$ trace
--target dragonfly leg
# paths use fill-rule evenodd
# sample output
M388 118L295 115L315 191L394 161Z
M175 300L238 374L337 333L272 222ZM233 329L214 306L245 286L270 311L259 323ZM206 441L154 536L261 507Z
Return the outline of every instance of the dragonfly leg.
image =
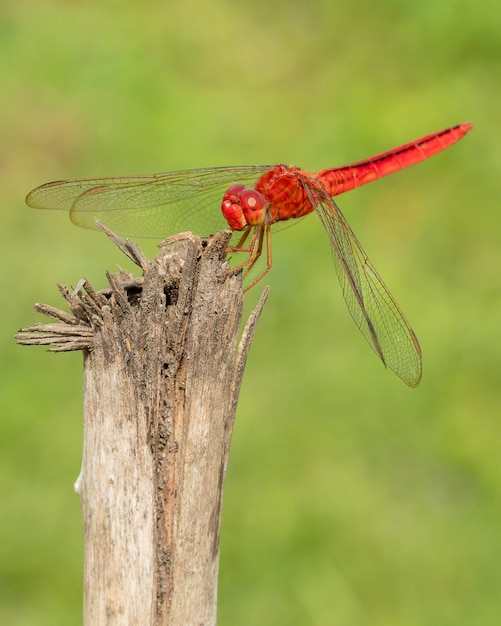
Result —
M254 265L261 256L262 252L264 233L264 231L261 227L258 232L257 229L250 244L251 250L250 255L248 261L244 264L243 264L246 268L243 275L244 279L252 269Z
M244 235L236 246L227 249L232 252L244 252L249 254L247 260L239 264L229 271L234 272L244 268L244 279L262 254L262 246L264 231L262 227L255 227L250 241L248 247L243 247L242 245L247 238L250 231L250 227L244 234Z
M266 239L266 268L255 278L251 284L244 289L244 294L248 291L258 283L270 270L272 266L272 256L271 233L271 228L268 224L266 227L265 225ZM254 260L252 264L244 273L244 277L248 275L249 271L250 271L262 252L262 248L264 232L262 232L260 237L258 254Z
M229 246L226 251L229 252L250 252L252 248L252 241L254 237L252 238L250 243L248 247L244 249L244 245L251 231L252 227L248 226L243 233L241 238L235 246Z
M245 279L249 274L258 260L262 256L263 242L266 233L266 268L243 291L244 294L253 287L270 271L272 264L271 229L269 224L265 226L256 227L248 247L246 248L235 246L231 251L244 252L248 252L249 256L247 260L231 269L230 272L234 272L243 269L243 278ZM244 237L240 240L239 244L246 240L248 233L245 233Z
M258 260L262 255L263 243L266 235L266 268L243 291L245 293L258 283L271 269L272 263L271 229L270 225L260 225L256 227L250 227L246 229L243 235L236 245L227 248L227 252L244 252L250 254L245 261L230 269L227 273L233 273L242 269L244 280L249 274ZM252 228L255 228L247 247L245 245Z

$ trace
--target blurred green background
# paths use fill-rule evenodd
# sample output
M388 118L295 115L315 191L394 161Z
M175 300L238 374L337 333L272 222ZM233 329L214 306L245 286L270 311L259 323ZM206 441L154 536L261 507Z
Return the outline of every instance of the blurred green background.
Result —
M219 625L498 626L501 618L501 426L500 227L501 113L501 5L493 0L387 0L358 2L271 0L249 3L226 0L194 1L1 0L0 13L0 155L2 287L0 466L0 623L12 626L77 624L81 622L82 532L79 502L71 487L79 472L81 450L82 360L80 354L56 355L16 346L12 338L18 327L42 320L31 308L35 300L62 306L55 282L73 285L84 275L98 288L105 285L104 272L124 261L102 234L75 228L64 214L30 210L23 204L26 193L41 182L63 178L141 173L205 166L286 162L314 170L358 160L462 121L473 121L477 128L460 143L427 162L339 198L340 207L416 329L424 354L424 380L412 391L382 367L349 318L336 279L327 239L314 216L274 237L274 267L266 281L273 288L253 344L241 394L225 495L219 598ZM249 309L260 293L249 293Z

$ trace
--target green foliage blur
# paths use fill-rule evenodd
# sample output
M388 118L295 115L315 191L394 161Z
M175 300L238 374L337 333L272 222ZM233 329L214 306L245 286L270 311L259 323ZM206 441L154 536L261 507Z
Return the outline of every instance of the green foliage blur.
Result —
M55 355L14 345L16 328L42 320L31 308L35 301L63 306L55 282L73 285L84 275L98 288L105 286L104 273L125 262L102 234L75 228L63 213L28 210L23 198L34 186L53 179L155 172L207 166L285 162L315 170L359 160L462 121L474 121L476 129L458 144L425 163L338 198L341 208L416 330L424 352L424 376L420 387L412 391L382 367L349 318L336 279L327 239L314 215L274 237L274 267L266 281L273 288L251 351L239 405L225 497L220 566L219 625L356 626L493 626L500 623L501 547L501 324L501 263L499 191L501 163L501 5L493 0L381 0L377 2L183 0L176 2L116 0L3 0L0 6L0 158L2 287L0 425L0 623L12 626L64 626L81 623L82 533L79 502L71 487L78 474L81 454L82 359L79 354ZM249 309L260 293L248 295Z

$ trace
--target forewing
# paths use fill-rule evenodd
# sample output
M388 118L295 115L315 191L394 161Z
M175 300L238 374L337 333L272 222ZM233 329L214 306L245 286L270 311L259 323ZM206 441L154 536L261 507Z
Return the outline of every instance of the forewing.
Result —
M367 256L341 212L333 200L321 186L314 181L308 179L302 182L330 239L334 252L335 267L347 306L356 324L370 345L386 366L396 373L407 385L414 387L419 384L422 373L422 356L417 338L395 300Z
M251 186L267 171L274 166L244 166L238 167L204 168L143 176L115 177L57 181L45 184L33 190L26 199L28 205L35 208L68 210L72 221L79 226L96 229L96 222L100 221L120 235L143 237L162 237L188 230L200 235L208 235L228 226L219 208L225 191L232 184L242 183Z

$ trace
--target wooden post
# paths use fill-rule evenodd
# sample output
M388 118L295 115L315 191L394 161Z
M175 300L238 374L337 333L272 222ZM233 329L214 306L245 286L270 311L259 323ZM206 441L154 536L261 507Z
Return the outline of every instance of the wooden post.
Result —
M84 626L215 626L222 496L233 424L244 367L255 327L267 296L266 290L250 317L237 347L243 304L241 275L229 272L224 257L230 234L227 230L203 240L186 233L175 246L164 246L154 260L148 261L139 248L103 228L121 250L143 270L142 279L123 272L108 276L110 287L97 293L85 279L73 291L59 287L73 315L43 304L35 308L57 322L22 329L15 339L24 345L50 345L52 351L84 350L84 446L81 472L75 486L82 503L85 537Z

